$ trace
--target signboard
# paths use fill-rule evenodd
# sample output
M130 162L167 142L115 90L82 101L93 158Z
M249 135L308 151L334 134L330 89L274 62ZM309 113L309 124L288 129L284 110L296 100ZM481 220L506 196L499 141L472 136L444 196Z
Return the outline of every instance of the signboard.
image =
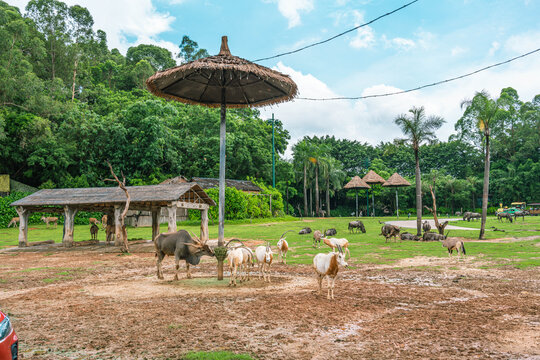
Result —
M0 175L0 192L3 193L9 193L10 191L10 179L9 175L5 174L7 175Z

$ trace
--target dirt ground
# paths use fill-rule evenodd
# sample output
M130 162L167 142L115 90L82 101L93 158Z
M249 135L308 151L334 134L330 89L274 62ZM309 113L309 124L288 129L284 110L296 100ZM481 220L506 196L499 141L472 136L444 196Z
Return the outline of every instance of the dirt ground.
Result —
M335 300L326 300L326 280L322 295L317 294L313 270L308 266L273 265L271 284L255 279L232 288L227 287L228 278L221 282L214 280L216 261L209 258L193 269L194 279L185 279L185 270L180 281L172 281L174 274L172 258L164 259L164 280L157 280L152 244L131 245L132 255L120 255L114 248L102 246L17 252L0 252L0 308L10 314L20 340L21 359L177 359L190 350L226 350L238 353L249 353L257 359L487 359L540 359L540 270L481 269L469 259L462 261L422 257L404 260L396 267L368 265L354 266L354 258L349 261L353 268L341 270L335 288Z

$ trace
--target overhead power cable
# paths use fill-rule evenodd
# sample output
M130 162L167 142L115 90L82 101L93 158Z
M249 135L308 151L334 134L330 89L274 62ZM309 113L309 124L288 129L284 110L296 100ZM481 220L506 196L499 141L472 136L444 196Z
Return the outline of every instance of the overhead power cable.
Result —
M537 49L502 62L490 65L472 72L455 77L425 85L420 86L406 90L399 91L388 93L368 95L363 96L347 97L319 98L307 98L301 97L295 98L299 100L321 101L344 100L356 100L363 99L396 95L415 91L429 87L431 87L450 82L474 75L480 72L499 66L503 65L527 56L531 55L540 51L540 48Z
M304 46L295 50L290 51L264 58L253 60L256 62L272 59L296 53L309 48L326 43L337 38L349 33L360 28L367 26L383 18L401 10L420 0L414 0L409 3L402 6L392 11L382 15L368 22L355 27L329 38L309 45Z

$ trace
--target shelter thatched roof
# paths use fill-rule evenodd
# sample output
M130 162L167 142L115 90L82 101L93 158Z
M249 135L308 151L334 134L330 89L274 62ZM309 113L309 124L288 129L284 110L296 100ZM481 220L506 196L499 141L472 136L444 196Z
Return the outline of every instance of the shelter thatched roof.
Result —
M261 192L262 189L249 180L236 180L226 179L225 182L226 187L230 187L235 188L242 191L249 192ZM191 181L200 185L202 189L217 188L219 185L219 179L215 178L206 178L194 177Z
M296 96L298 90L296 85L289 76L233 55L229 51L226 37L224 37L220 54L200 59L172 68L158 72L149 78L146 83L150 92L157 96L190 104L196 104L211 107L220 107L222 102L221 90L225 87L225 101L228 108L234 108L260 106L279 103L291 100Z
M369 189L370 187L370 185L368 184L358 176L354 176L344 187L344 189Z
M369 184L383 184L386 180L372 170L370 170L363 178L364 181Z
M160 183L161 185L174 184L180 184L189 182L184 176L180 175L179 176L172 178L166 180Z
M99 188L80 188L58 189L44 189L12 203L11 206L35 207L50 207L54 208L66 206L70 206L83 209L90 209L109 208L115 205L123 205L126 201L126 196L123 190L117 187L103 187ZM216 206L215 202L210 198L198 184L192 183L185 183L174 185L163 185L131 186L127 187L131 198L131 203L130 208L135 209L151 206L165 206L174 201L180 201L205 204L211 206Z
M411 186L411 184L405 179L397 173L395 173L381 186L390 187L396 187Z

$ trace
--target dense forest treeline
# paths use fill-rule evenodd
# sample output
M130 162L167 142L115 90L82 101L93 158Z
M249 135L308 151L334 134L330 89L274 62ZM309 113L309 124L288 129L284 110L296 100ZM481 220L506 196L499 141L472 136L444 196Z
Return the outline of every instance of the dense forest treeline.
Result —
M145 88L145 80L156 71L174 66L177 62L169 50L152 45L140 45L129 48L125 56L116 49L109 49L105 32L93 29L93 19L88 10L76 5L70 7L57 0L30 0L24 15L15 7L0 0L0 171L21 182L41 188L103 186L109 172L106 160L126 175L132 185L158 183L169 177L181 175L185 176L218 177L219 110L166 101L151 95ZM351 214L353 192L338 191L353 175L363 175L371 168L387 179L395 171L414 182L415 160L412 149L398 140L374 145L329 136L305 138L293 146L293 160L282 159L290 137L282 122L276 121L277 187L290 204L286 211L304 212L304 178L311 209L337 209L340 215ZM500 109L492 134L492 158L490 196L493 204L515 201L540 201L540 95L529 102L523 102L513 88L505 88L499 95ZM443 206L453 209L477 207L482 190L483 154L483 139L476 120L464 109L463 117L456 122L456 133L449 140L420 146L419 154L425 184L435 181L437 195ZM233 109L227 112L227 177L238 179L253 177L271 185L272 125L254 109ZM185 35L179 42L179 62L186 62L208 54ZM394 212L394 190L375 187L377 211ZM400 204L403 209L414 208L414 187L400 190Z

